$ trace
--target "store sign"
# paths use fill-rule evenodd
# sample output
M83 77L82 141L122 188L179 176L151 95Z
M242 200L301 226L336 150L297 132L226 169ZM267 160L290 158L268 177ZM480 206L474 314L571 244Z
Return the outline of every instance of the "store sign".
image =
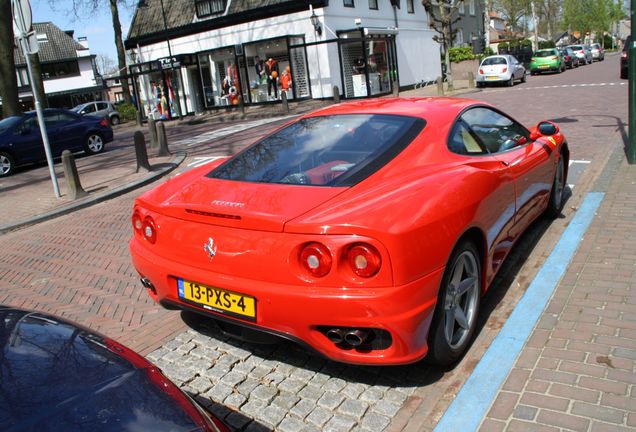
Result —
M169 58L165 58L159 59L160 64L162 69L167 69L178 68L182 65L181 64L176 57L173 57Z

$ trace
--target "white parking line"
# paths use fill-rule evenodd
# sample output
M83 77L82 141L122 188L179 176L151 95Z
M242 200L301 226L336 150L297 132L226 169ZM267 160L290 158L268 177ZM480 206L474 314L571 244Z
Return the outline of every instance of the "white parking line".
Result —
M223 158L225 156L213 156L209 157L194 157L192 161L186 166L188 167L198 167L213 161L216 160Z
M265 124L294 117L295 116L283 116L278 117L256 120L248 122L242 122L238 124L224 128L207 132L193 137L177 141L173 144L180 144L188 146L192 146L230 135L248 129Z
M573 164L589 164L592 162L588 160L570 160L569 162L569 166L571 166Z

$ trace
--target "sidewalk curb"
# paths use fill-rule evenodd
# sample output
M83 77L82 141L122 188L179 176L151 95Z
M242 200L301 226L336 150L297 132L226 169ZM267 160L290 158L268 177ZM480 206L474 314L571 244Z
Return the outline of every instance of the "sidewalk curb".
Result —
M186 158L186 153L178 153L168 164L168 166L157 171L150 172L147 176L136 181L126 184L105 192L97 194L93 196L90 195L84 199L73 202L43 214L39 215L20 221L6 225L0 226L0 235L31 225L53 219L70 213L102 202L119 196L151 183L169 173L178 167Z

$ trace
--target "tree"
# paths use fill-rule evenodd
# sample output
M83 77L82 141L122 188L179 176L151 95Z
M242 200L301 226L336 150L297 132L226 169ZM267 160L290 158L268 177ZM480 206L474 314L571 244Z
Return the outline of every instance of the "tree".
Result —
M521 18L528 15L528 12L530 8L530 0L494 0L493 5L495 9L500 13L507 22L513 32L518 32L523 29L523 25L520 24Z
M131 96L128 81L126 74L127 69L125 52L122 39L122 34L121 25L119 17L119 4L123 4L127 8L126 0L72 0L71 8L74 15L78 18L98 13L102 10L107 1L111 14L114 33L115 44L117 52L118 68L122 73L121 78L122 91L124 99L127 103L131 103ZM58 3L58 0L49 0L50 7L55 8Z
M112 73L117 72L117 67L115 61L105 53L96 53L96 65L98 72L102 75L107 75Z
M562 8L562 0L538 0L536 3L538 13L540 21L539 30L546 35L548 39L552 39L561 20Z
M444 51L444 63L446 71L447 84L449 92L454 89L453 81L450 64L449 50L453 37L452 26L461 19L456 12L463 0L422 0L422 4L428 14L430 21L430 27L439 34L432 38L437 42L442 44Z
M11 0L0 0L0 98L2 98L2 112L4 116L20 115L21 111L18 96L18 90L14 54L15 40L13 32L11 5Z
M614 2L614 0L565 0L563 7L563 16L564 24L573 30L581 32L583 35L589 32L594 32L602 34L610 29L610 25L623 17L621 5Z

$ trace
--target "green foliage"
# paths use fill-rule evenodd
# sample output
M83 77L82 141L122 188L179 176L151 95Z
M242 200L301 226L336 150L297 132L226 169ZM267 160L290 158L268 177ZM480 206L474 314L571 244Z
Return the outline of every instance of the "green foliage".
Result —
M116 109L120 114L120 120L123 122L136 120L136 114L137 110L132 104L128 103L122 103L116 105Z
M539 49L555 48L555 46L556 46L554 42L550 40L546 41L539 41L538 46Z
M611 24L618 21L624 17L625 13L622 11L621 2L616 3L612 0L564 0L563 7L563 22L565 26L569 27L574 31L579 31L583 35L589 32L596 32L600 33L608 30Z
M499 53L503 53L508 52L510 48L510 44L507 42L502 42L498 44L498 51Z
M449 53L450 61L454 63L460 62L466 60L472 60L476 58L472 51L472 47L456 47L449 49Z

